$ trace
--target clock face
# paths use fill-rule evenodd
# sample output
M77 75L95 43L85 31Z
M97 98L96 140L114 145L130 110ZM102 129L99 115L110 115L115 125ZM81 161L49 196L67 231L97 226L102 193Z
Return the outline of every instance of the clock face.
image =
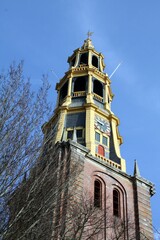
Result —
M103 119L98 116L95 116L95 128L99 129L100 131L106 133L109 137L110 135L110 126L109 122Z

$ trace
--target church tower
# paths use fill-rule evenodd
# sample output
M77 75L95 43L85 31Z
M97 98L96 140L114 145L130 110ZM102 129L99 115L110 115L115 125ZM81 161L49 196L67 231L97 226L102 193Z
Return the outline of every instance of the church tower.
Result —
M154 193L154 187L152 183L141 177L138 168L137 162L135 162L134 175L131 176L126 173L126 165L125 160L121 157L120 146L123 141L118 130L119 120L112 111L111 106L113 98L113 94L111 90L111 81L108 76L104 71L105 66L103 54L96 51L89 35L80 49L76 49L68 59L69 68L64 76L56 86L57 94L58 92L57 102L53 117L43 127L43 131L45 135L45 141L52 138L52 143L63 142L69 141L72 149L72 156L75 160L80 158L83 163L83 175L81 178L80 184L83 193L88 192L93 199L95 207L100 208L105 216L104 225L104 230L95 239L111 239L111 235L117 235L117 233L107 233L107 217L108 213L106 209L109 209L110 220L114 221L120 219L124 224L124 231L121 237L116 239L153 239L152 220L150 202L150 198ZM132 227L130 226L132 221Z
M120 150L120 146L122 142L122 138L119 134L118 130L119 120L114 114L111 109L111 104L113 96L110 86L111 82L108 76L104 71L105 66L104 62L104 58L102 54L96 51L90 38L88 37L81 48L76 49L72 55L68 59L69 69L59 83L57 83L56 89L58 93L57 103L53 118L51 118L49 122L43 128L47 139L47 133L51 134L50 129L52 129L53 141L55 143L59 141L67 141L70 139L75 141L89 149L92 155L99 158L107 164L125 172L126 170L125 160L121 157Z
M32 170L28 179L24 179L21 185L17 190L9 203L10 213L10 227L6 235L5 240L21 239L48 240L69 240L73 239L84 240L88 239L97 240L153 240L152 216L151 212L150 199L154 192L154 185L149 181L141 177L137 162L135 163L133 176L126 174L126 164L120 153L120 147L122 140L118 130L119 120L112 111L111 106L113 98L113 94L111 90L111 81L108 76L104 71L105 66L103 55L95 50L91 40L90 33L81 48L76 49L68 59L69 68L62 79L57 83L56 88L58 94L56 106L53 115L48 122L41 127L44 134L44 141L41 153L36 165ZM17 204L17 199L21 199L20 204Z

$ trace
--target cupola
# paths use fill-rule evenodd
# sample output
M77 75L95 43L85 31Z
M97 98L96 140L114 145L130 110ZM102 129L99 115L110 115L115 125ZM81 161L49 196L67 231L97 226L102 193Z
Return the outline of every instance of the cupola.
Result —
M53 116L43 129L46 134L46 139L51 135L55 144L58 141L66 141L70 140L74 141L90 150L90 154L101 159L103 161L112 166L125 171L125 161L121 158L120 151L120 145L122 142L122 138L119 134L118 130L119 120L113 113L111 110L111 104L113 96L110 86L111 82L108 76L104 71L105 66L103 54L96 51L92 43L92 41L89 36L84 42L81 48L76 49L70 57L68 58L69 68L62 79L57 83L56 88L58 94L56 107ZM52 132L48 129L52 129Z
M104 61L103 60L104 58L102 54L97 52L94 48L94 47L90 38L87 38L84 42L83 46L80 48L75 50L73 54L68 58L69 68L73 68L85 66L94 67L98 69L99 71L103 72L105 67Z

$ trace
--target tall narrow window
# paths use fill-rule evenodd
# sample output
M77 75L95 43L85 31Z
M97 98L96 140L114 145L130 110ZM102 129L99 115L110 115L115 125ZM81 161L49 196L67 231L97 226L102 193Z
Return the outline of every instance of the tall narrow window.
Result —
M102 142L103 144L107 146L108 144L108 138L104 136L103 135Z
M114 189L113 192L113 215L119 217L120 217L120 194L118 190Z
M81 91L85 91L86 89L86 83L87 81L85 77L77 77L77 79L75 81L74 88L74 92Z
M94 80L93 88L93 92L98 95L102 97L103 97L103 85L100 81L96 80Z
M84 64L87 65L88 63L88 53L83 53L80 58L80 64Z
M83 136L83 130L81 129L77 129L76 132L77 138L82 138Z
M68 80L62 87L60 91L60 101L61 101L67 96L68 90Z
M94 205L95 207L99 207L100 209L101 205L101 191L102 185L101 187L101 182L97 180L95 180L94 185Z
M98 67L98 58L95 56L93 56L92 59L92 65L96 67L97 69Z
M100 142L100 133L96 132L95 133L95 140L99 142Z
M71 139L72 141L73 137L73 130L68 130L67 133L67 139Z

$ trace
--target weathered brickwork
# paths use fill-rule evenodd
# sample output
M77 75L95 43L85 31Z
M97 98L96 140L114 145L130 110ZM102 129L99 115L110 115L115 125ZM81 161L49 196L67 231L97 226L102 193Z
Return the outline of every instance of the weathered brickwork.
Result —
M89 154L85 156L84 166L83 187L83 191L88 193L93 199L94 195L94 182L96 178L103 182L104 188L102 192L102 196L104 209L108 209L112 214L113 210L113 189L118 188L121 193L121 218L126 220L129 228L125 237L124 235L124 239L129 239L135 234L135 239L144 239L144 236L149 239L154 239L153 235L152 222L151 208L150 203L150 199L151 195L150 192L153 187L153 185L139 176L138 180L134 175L133 177L119 170L109 167L111 166L104 165L103 161L100 161ZM104 235L104 239L107 239L107 235Z
M22 185L14 194L9 204L10 208L10 227L4 239L8 240L17 239L27 240L38 239L48 240L57 239L70 239L71 233L70 231L66 234L68 228L73 224L69 218L70 214L70 206L73 207L73 203L81 206L81 201L88 199L94 200L94 182L97 178L102 184L102 206L100 212L104 215L101 230L91 238L97 240L104 239L110 239L110 231L108 225L113 213L113 190L118 189L120 193L120 217L125 223L125 229L120 239L144 239L144 236L151 240L153 239L152 222L150 203L150 190L152 185L143 179L136 177L132 177L121 171L113 168L89 154L89 151L81 145L71 141L70 143L59 143L48 151L49 157L41 158L37 165L33 170L28 180L23 181ZM81 239L86 239L84 234Z
M137 177L134 179L134 184L135 200L136 222L137 220L137 235L139 235L139 238L137 239L140 239L140 233L145 233L149 239L153 239L152 219L152 218L150 202L150 198L151 190L149 182L148 185L146 180L144 183L144 180Z

